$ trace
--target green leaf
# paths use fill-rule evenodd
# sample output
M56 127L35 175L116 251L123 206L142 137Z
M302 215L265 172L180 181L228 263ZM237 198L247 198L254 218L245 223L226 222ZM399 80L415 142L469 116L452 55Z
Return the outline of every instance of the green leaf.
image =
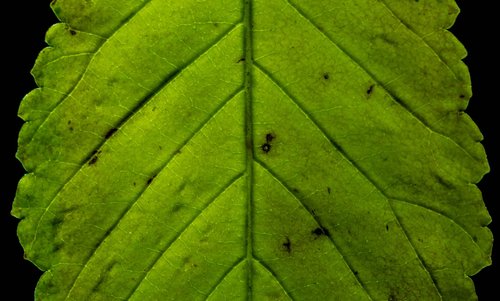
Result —
M21 179L12 212L20 220L18 234L28 259L45 271L34 293L39 300L471 300L477 299L470 277L489 264L493 237L487 226L491 221L476 184L489 169L481 142L482 135L465 111L471 93L469 73L462 61L466 50L448 31L459 11L455 1L362 0L358 1L294 0L198 1L122 0L54 0L51 5L61 22L47 32L48 47L40 55L33 70L39 88L27 95L18 112L26 122L19 136L18 156L29 173Z

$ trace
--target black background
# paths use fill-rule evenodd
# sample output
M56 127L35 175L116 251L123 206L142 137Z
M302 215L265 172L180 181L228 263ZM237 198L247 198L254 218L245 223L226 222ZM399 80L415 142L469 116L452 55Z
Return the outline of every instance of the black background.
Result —
M33 293L37 280L41 274L34 265L23 259L23 252L16 235L17 220L9 215L17 184L25 171L15 157L17 145L17 136L22 122L17 116L17 110L22 97L36 86L29 72L39 52L45 47L44 36L49 26L57 22L49 6L49 1L14 1L2 6L3 22L2 39L2 92L8 91L2 96L1 115L3 139L0 145L2 150L2 178L0 190L0 239L2 267L1 295L0 299L10 295L9 300L33 300ZM494 234L498 234L499 207L494 193L495 183L499 183L499 157L500 153L495 134L498 128L498 117L494 118L497 100L496 93L500 88L498 83L494 83L497 68L493 51L498 30L497 24L493 21L494 1L471 1L463 0L458 2L462 11L451 31L458 37L468 50L469 54L465 61L470 69L474 93L467 111L478 125L485 137L483 144L487 152L492 171L484 177L479 186L483 193L485 202L493 219L490 227ZM497 246L493 251L493 265L482 270L474 279L479 300L492 300L495 295L495 282L500 282Z

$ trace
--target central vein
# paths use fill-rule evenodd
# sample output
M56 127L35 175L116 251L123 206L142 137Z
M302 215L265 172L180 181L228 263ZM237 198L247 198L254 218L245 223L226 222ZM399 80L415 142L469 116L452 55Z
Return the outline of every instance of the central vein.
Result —
M252 235L253 221L253 182L254 178L253 167L254 158L253 137L252 90L252 73L253 61L252 54L253 50L252 37L252 0L245 0L244 3L243 19L244 25L244 57L245 61L244 66L245 111L245 133L246 155L246 172L247 206L246 235L247 269L247 277L248 295L247 300L252 300L253 282L253 239Z

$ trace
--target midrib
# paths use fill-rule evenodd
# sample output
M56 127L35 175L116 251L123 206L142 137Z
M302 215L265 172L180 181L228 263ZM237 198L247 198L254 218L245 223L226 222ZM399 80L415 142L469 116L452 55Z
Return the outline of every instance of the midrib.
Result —
M252 0L244 0L243 20L244 24L244 79L245 101L245 135L246 157L246 185L247 205L246 228L246 241L247 275L247 285L248 291L247 300L252 300L253 284L253 239L252 235L253 221L253 184L254 178L253 165L254 159L253 136L253 123L252 100L252 76L253 60L252 56L253 52L252 33Z

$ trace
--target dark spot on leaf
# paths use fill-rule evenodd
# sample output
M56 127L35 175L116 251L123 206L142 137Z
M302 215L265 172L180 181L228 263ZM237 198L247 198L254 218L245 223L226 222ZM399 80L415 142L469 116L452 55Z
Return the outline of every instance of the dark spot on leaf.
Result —
M282 246L287 253L291 253L292 249L292 245L290 240L287 236L285 242L282 243Z
M106 132L105 139L109 139L117 130L116 128L114 128L110 129L107 133Z
M478 240L477 236L475 235L472 237L474 242L477 242Z
M261 148L264 153L266 153L270 152L271 148L271 145L270 144L266 142L267 143L262 144Z
M300 193L299 189L295 188L290 189L292 190L292 192L296 193Z
M71 125L69 128L70 131L74 131L74 129Z
M96 155L95 155L89 160L88 165L90 166L96 164L97 160L98 162L99 157Z
M389 231L389 225L387 224L385 225L386 231Z
M330 234L328 229L324 227L320 226L322 227L318 227L311 231L311 233L319 237L320 236L324 235L330 237Z
M461 99L465 99L465 95L463 94L462 94L458 97Z
M53 252L57 252L57 251L61 250L64 244L63 242L55 242L52 249Z
M138 184L135 182L133 182L133 186L136 186Z
M367 95L369 96L373 93L375 86L374 84L373 84L369 86L366 92Z
M184 204L182 203L175 203L171 210L173 214L174 213L180 211L184 206Z
M359 272L355 270L353 270L353 273L356 277L359 273Z
M245 62L246 59L243 57L244 58L241 58L236 62L239 63Z
M328 194L331 194L331 188L329 187L327 187L327 190Z
M328 80L330 78L329 73L325 72L323 75L323 79Z
M52 226L57 227L61 224L63 223L64 219L64 218L60 216L57 216L53 218L51 222Z
M76 35L77 33L75 30L71 29L69 31L72 36Z
M275 138L275 136L271 133L267 133L266 136L266 141L267 143L271 143Z
M154 176L150 178L147 180L147 183L148 185L151 184L155 177Z
M71 125L72 121L70 120L68 120L67 124L70 125Z

